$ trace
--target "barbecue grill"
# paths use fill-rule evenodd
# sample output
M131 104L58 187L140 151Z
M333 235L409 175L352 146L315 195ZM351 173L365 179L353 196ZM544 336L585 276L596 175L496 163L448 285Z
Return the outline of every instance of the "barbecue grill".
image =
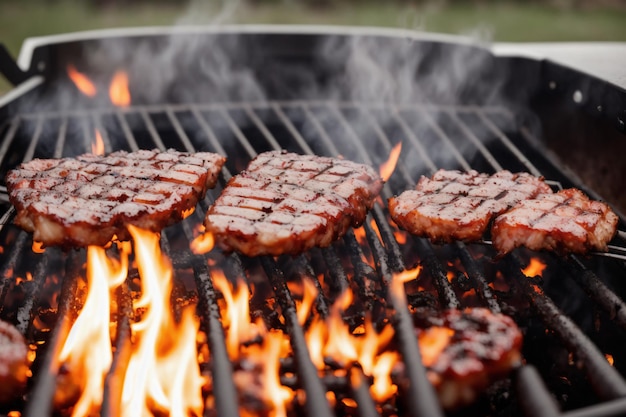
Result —
M195 300L211 358L201 365L211 379L204 415L236 416L242 414L242 400L234 381L235 365L229 360L218 302L221 297L212 278L217 267L232 281L244 276L253 290L250 310L289 335L292 355L281 359L281 383L301 393L288 407L290 415L358 415L611 416L626 415L626 323L625 285L626 235L619 231L607 253L565 257L519 249L499 260L489 243L436 245L410 235L403 242L383 202L440 168L493 172L503 169L543 176L553 188L579 187L594 198L608 200L619 214L626 212L623 196L626 90L606 81L546 60L496 56L487 48L461 39L372 30L238 27L212 30L191 28L103 31L32 39L24 45L17 66L3 57L1 70L17 87L0 100L0 178L21 162L36 158L67 157L91 151L97 130L106 151L173 148L183 151L214 151L228 157L221 182L186 220L163 231L160 244L173 262L175 308ZM300 153L345 157L378 168L398 143L403 144L398 164L363 226L364 238L352 231L329 248L315 249L299 256L248 258L215 250L203 255L193 254L188 247L207 209L228 180L261 151L284 149ZM63 367L55 358L81 305L79 278L85 275L85 251L48 248L42 253L35 252L31 236L11 224L14 212L1 186L0 318L14 323L36 352L26 396L2 407L3 415L17 410L28 416L57 415L52 400ZM523 364L508 377L491 386L476 403L450 413L442 410L422 364L413 322L414 315L477 305L510 315L524 332ZM368 379L318 372L310 358L291 283L310 278L320 290L314 308L320 316L328 315L334 300L349 286L356 296L344 319L356 327L368 313L376 324L392 323L402 368L393 375L399 393L381 406L370 395ZM130 320L136 271L131 269L129 280L118 290L113 363L105 381L101 415L118 415L121 381L131 340ZM113 74L120 69L127 71L132 105L114 106L105 90ZM415 282L406 285L406 300L389 290L395 273L421 264L424 269ZM89 76L98 91L92 98L80 92L67 75L70 65ZM533 257L547 264L543 275L527 276L522 272ZM625 231L623 214L618 228Z

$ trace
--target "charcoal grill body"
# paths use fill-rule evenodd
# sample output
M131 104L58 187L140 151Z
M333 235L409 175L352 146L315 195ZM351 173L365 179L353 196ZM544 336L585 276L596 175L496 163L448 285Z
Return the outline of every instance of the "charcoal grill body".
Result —
M554 188L576 186L595 197L608 199L622 214L625 174L623 113L626 108L626 93L622 88L546 60L496 56L488 48L457 38L372 29L249 27L226 27L212 30L198 28L113 30L39 38L26 42L15 67L5 62L4 71L21 84L0 100L0 178L19 163L36 157L63 157L89 152L95 129L103 133L106 150L174 147L185 151L211 150L229 156L223 180L237 173L259 152L282 148L297 152L346 157L379 167L395 144L403 142L403 157L383 192L383 200L415 184L420 175L427 175L439 168L526 171L546 177ZM364 226L368 243L362 248L352 233L330 249L316 250L294 259L247 259L235 255L219 258L234 276L257 271L280 306L293 347L298 386L307 392L307 401L295 409L313 416L341 413L326 404L324 383L309 359L287 282L294 271L315 277L320 268L327 274L328 296L318 298L317 310L323 314L335 295L350 285L359 286L362 308L380 310L381 303L393 307L398 349L405 364L405 377L398 403L399 414L427 416L443 415L421 366L408 306L386 292L393 273L420 261L425 267L431 295L409 294L411 308L458 308L476 304L512 314L525 331L524 366L474 407L456 413L472 415L517 415L614 416L626 414L626 354L621 347L626 341L624 235L616 236L610 257L564 258L546 254L553 272L541 280L527 280L520 271L532 254L520 250L500 262L490 262L493 253L488 245L432 245L421 238L398 244L384 206L376 205ZM31 416L48 415L54 383L52 354L70 322L76 274L80 274L84 252L63 253L52 248L41 254L30 254L31 237L9 224L13 214L3 186L1 272L8 276L32 271L34 284L19 285L6 278L0 292L4 300L0 318L13 321L30 340L44 338L47 342L35 365L36 374L26 404L15 404ZM193 216L163 234L179 276L184 277L190 269L213 359L210 369L213 377L216 411L220 415L238 415L237 399L216 303L217 296L205 258L189 253L188 243L207 206L219 194L220 186L201 203ZM120 69L128 70L133 104L127 108L113 107L106 91L113 73ZM47 284L61 291L58 311L51 317L52 337L40 335L32 320L45 314ZM68 63L90 76L99 90L97 97L85 97L67 78ZM356 276L368 276L377 282L383 301L353 281L337 259L350 258ZM120 292L119 351L126 350L128 294ZM346 395L359 398L360 416L375 413L366 388L356 387ZM508 293L492 289L497 269L507 274ZM116 415L115 390L105 393L104 415ZM460 261L465 272L449 282L447 262ZM364 250L375 259L375 268L362 261ZM66 279L48 283L51 269ZM474 301L463 297L469 287L477 294ZM571 99L578 90L584 93L584 101ZM614 356L615 366L608 365L604 353ZM108 377L112 382L121 370L115 368ZM531 283L542 287L539 295Z

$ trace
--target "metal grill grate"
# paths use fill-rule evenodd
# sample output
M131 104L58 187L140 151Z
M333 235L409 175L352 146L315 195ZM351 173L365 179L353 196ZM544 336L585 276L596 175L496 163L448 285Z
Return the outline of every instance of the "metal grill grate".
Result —
M462 243L440 247L416 237L401 245L396 239L384 205L376 204L364 225L368 244L363 247L352 232L329 249L316 249L294 259L249 259L234 255L219 258L219 266L235 278L261 270L280 305L294 354L295 384L306 392L305 413L313 417L334 414L326 399L326 390L338 386L357 400L359 416L378 415L364 379L355 387L344 381L321 379L309 356L287 281L286 265L313 279L319 288L320 261L331 298L320 292L316 310L326 315L333 294L341 293L353 279L340 262L342 253L348 253L356 277L368 277L377 283L395 313L392 318L408 384L401 389L400 413L417 416L443 415L421 361L410 312L416 305L408 306L387 291L393 273L420 261L428 272L438 309L467 307L468 301L462 296L468 286L476 292L478 303L496 312L510 311L514 302L493 288L494 268L507 271L511 294L532 305L531 319L561 346L558 352L571 352L580 366L567 366L567 375L550 376L535 353L525 354L526 364L517 372L510 389L511 397L506 402L510 414L517 404L525 416L608 416L626 413L626 384L621 363L626 356L615 347L626 338L626 306L617 294L626 294L619 280L623 278L626 240L622 232L615 240L608 255L583 259L574 255L566 259L544 255L551 265L557 265L564 287L523 276L527 253L519 250L495 265L487 261L492 254L488 245L466 245ZM503 108L461 107L297 101L281 102L154 106L19 115L0 129L3 139L0 148L0 175L25 159L72 156L90 151L96 129L101 133L106 151L172 147L184 151L212 151L229 156L222 185L259 152L284 148L296 152L345 157L374 166L381 165L397 142L404 144L398 168L382 192L383 200L413 186L420 175L444 168L492 172L503 169L544 175L555 188L573 186L571 179L530 147L531 132L516 125L513 115ZM2 280L0 317L12 320L30 341L48 340L36 362L36 377L24 408L27 416L50 415L57 367L53 359L75 313L76 277L80 275L85 256L84 250L66 254L52 248L41 254L30 253L31 237L9 224L12 214L4 187L0 190L4 213L1 222L4 251L0 256ZM216 415L234 416L239 414L232 366L228 359L217 299L206 257L191 254L187 245L208 206L221 190L218 185L199 206L194 215L164 232L161 244L174 261L178 285L184 286L177 274L191 269L212 358L210 365L215 403ZM132 309L128 283L118 294L120 308L113 368L107 377L102 415L116 415L120 392L118 377L124 371L130 342L129 313ZM599 327L618 330L612 345L583 323L557 293L560 288L574 288L588 296ZM49 292L60 287L61 293L51 335L39 334L33 323L47 307ZM468 281L449 280L447 263L459 258ZM377 294L355 282L366 309L376 310ZM32 271L33 283L15 284L10 277ZM26 293L13 310L11 298L17 289ZM583 400L566 396L587 391L586 384L591 382L592 390ZM564 393L559 377L578 387ZM363 251L371 252L376 268L363 260ZM606 362L604 352L614 355L615 367ZM50 271L57 271L59 282L50 282ZM538 294L532 286L541 285L545 292ZM479 412L491 414L487 406Z

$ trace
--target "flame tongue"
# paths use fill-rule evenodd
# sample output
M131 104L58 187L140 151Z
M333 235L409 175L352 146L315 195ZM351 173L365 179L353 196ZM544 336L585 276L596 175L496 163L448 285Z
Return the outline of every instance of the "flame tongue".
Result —
M114 75L110 84L109 91L109 97L112 103L117 106L124 107L128 107L131 103L131 97L128 85L128 76L126 72L122 71L117 71Z
M391 176L395 170L401 151L402 145L401 141L393 147L391 151L388 160L382 164L379 169L380 174L384 181L388 181Z
M97 89L90 79L84 74L80 72L71 64L67 66L67 73L69 77L77 88L84 94L90 97L94 97L97 93Z
M201 392L202 380L196 358L195 336L198 327L192 314L186 312L180 324L176 324L171 313L170 302L172 271L170 263L163 258L159 246L159 236L134 227L128 226L133 239L137 263L142 282L142 295L138 303L146 308L141 320L132 326L137 343L130 360L125 377L122 404L123 415L132 416L151 415L151 404L167 411L173 416L201 415L202 411L202 399ZM185 390L181 389L180 381L184 381Z
M109 310L110 300L110 289L119 286L125 278L128 265L127 254L122 251L122 259L119 264L108 259L103 248L92 246L88 247L88 270L87 274L88 292L84 307L69 333L59 356L60 361L66 363L71 372L76 376L75 381L83 381L83 392L73 411L72 416L88 416L94 407L99 406L102 401L103 379L112 362L111 344L109 328L110 316Z

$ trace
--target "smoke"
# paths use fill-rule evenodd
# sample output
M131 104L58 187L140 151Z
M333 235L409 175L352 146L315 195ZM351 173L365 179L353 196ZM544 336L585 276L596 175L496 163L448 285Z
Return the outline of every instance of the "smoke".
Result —
M363 155L350 146L346 137L357 136L366 149L376 149L371 162L378 163L386 157L386 147L381 142L381 134L394 143L406 139L407 133L398 126L399 114L416 138L424 142L435 165L446 167L459 167L459 155L449 149L452 144L462 156L471 161L476 151L455 118L451 118L447 106L500 104L505 102L501 93L508 74L497 67L493 57L486 49L491 33L480 27L459 43L421 38L408 30L405 37L383 31L374 35L367 31L346 35L331 31L319 37L303 34L262 35L238 36L223 24L236 20L239 1L208 2L195 0L177 21L172 33L149 37L139 36L101 39L85 43L80 52L86 70L100 86L105 86L111 74L122 68L129 73L133 104L144 105L204 103L266 103L271 100L321 101L358 104L354 111L332 106L312 106L309 113L286 110L305 138L327 137L336 142L338 150L347 157L358 159ZM71 109L86 100L76 100L76 92L66 84L53 90L52 98L38 101L37 107L58 110ZM425 172L428 165L416 155L402 158L411 172ZM100 121L110 137L120 135L120 129L115 119ZM481 122L471 122L467 127L481 139L488 138L488 131ZM423 27L425 16L418 13L406 16L405 25ZM105 94L89 102L95 107L111 106ZM244 131L252 123L248 118L234 115ZM189 128L192 140L205 134L196 126ZM225 142L234 142L233 133L220 126L218 134L231 136ZM323 147L314 145L315 150L324 151Z

